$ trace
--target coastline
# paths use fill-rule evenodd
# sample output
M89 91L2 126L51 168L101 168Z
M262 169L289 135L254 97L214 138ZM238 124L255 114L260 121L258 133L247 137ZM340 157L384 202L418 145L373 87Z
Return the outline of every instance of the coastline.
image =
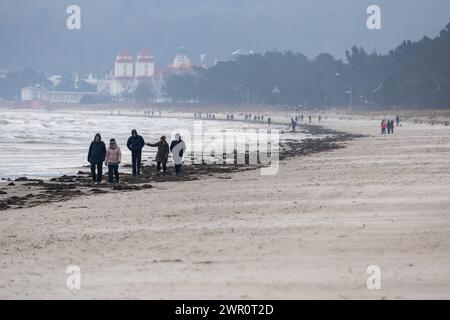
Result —
M230 179L202 179L180 183L155 183L152 189L123 193L111 193L48 204L31 208L1 211L0 252L2 264L0 271L0 298L44 299L355 299L447 299L450 294L450 277L448 273L450 239L449 200L450 176L450 128L406 123L392 135L379 135L378 121L366 120L343 121L329 119L326 128L365 136L344 142L345 148L311 154L307 157L290 157L280 162L279 175L262 177L255 169L225 175ZM69 290L66 286L66 268L70 265L80 266L82 275L81 290ZM365 284L369 276L366 271L369 265L378 265L382 271L381 290L369 290Z
M172 167L168 168L169 174L165 176L156 175L154 165L143 165L141 176L135 178L129 173L121 173L121 184L112 187L106 182L108 174L104 173L103 182L99 185L92 185L89 169L80 170L77 174L41 179L22 177L4 180L0 186L0 211L11 209L29 208L54 202L59 202L83 196L94 196L99 194L125 192L151 189L154 183L190 181L212 177L220 179L230 179L229 175L233 173L259 169L263 165L254 165L248 164L240 165L236 164L193 164L183 166L183 172L181 176L173 176ZM308 138L301 140L293 140L280 143L280 161L293 156L304 156L310 154L332 150L342 147L342 142L361 136L354 134L349 134L315 125L309 125L303 124L296 133L305 133L317 138ZM131 164L125 164L121 167L128 168ZM275 124L281 125L285 123L280 122Z

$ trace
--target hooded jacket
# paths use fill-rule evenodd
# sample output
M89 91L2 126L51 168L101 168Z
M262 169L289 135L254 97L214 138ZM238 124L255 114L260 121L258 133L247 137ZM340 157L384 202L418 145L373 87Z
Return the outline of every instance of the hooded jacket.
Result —
M174 150L175 146L179 145L180 146L176 148L175 153L177 149L178 151L179 149L178 153L179 157L178 157L175 155L173 155L173 160L176 165L178 165L182 164L182 160L183 154L186 148L186 144L185 143L181 138L179 134L176 134L175 136L175 140L172 141L170 145L170 151L173 152L174 152Z
M164 140L164 142L160 141L154 144L149 143L148 145L152 147L158 147L157 155L155 160L158 162L167 163L168 159L169 151L169 147L168 143Z
M145 142L142 136L138 135L136 130L132 130L132 134L129 138L127 142L127 146L129 150L133 153L141 152L143 147L145 146Z
M106 153L106 147L105 143L101 140L101 134L97 133L94 139L91 143L89 149L87 159L87 161L93 164L103 163L105 159ZM97 137L99 137L99 142L96 142L95 139Z

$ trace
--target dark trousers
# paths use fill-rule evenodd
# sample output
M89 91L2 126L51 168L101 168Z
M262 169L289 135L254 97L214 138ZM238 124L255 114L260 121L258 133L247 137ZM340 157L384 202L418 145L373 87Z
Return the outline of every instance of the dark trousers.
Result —
M181 166L183 165L179 164L175 164L175 171L176 175L180 175L181 171Z
M138 175L140 174L140 170L141 162L142 151L137 152L136 150L136 152L132 152L132 171L133 175Z
M102 170L103 163L91 163L91 168L92 180L95 182L101 182L103 173Z
M158 161L157 164L157 171L160 172L161 166L162 163L163 173L165 173L167 172L167 167L165 162Z
M117 164L108 164L108 178L109 183L113 183L114 181L114 177L115 175L115 180L118 184L119 182L119 170L118 172L119 165Z

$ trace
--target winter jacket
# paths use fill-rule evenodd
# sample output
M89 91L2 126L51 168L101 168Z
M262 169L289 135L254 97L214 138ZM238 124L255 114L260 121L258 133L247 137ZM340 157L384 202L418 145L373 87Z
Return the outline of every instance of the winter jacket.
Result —
M106 155L105 162L108 164L119 164L121 161L122 156L120 148L118 146L114 148L109 147L106 153Z
M138 135L137 134L137 133L134 129L132 132L136 134L134 137L133 135L129 137L127 144L128 149L133 153L137 152L141 152L143 147L145 146L145 142L142 136Z
M106 153L106 146L105 144L102 140L101 142L101 138L100 134L98 134L95 136L100 138L100 142L96 142L95 139L91 142L88 153L87 160L89 162L93 164L103 163L105 159Z
M177 165L181 164L184 151L186 148L185 142L183 140L179 139L180 140L175 140L171 142L170 147L170 151L173 152L173 149L179 144L181 144L179 148L179 156L178 158L174 156L173 157L174 163Z
M158 162L167 163L168 159L169 151L169 146L167 142L163 142L159 141L157 143L153 144L149 143L148 145L152 147L158 147L157 155L155 160Z

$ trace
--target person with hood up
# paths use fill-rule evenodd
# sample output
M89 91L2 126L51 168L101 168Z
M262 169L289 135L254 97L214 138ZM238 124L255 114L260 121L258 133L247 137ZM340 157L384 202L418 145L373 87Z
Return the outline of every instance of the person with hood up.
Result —
M174 162L175 168L175 172L177 176L181 174L181 170L183 154L186 150L186 146L185 142L181 139L180 133L176 133L175 138L176 139L172 141L170 145L170 151L171 151L173 155L172 157Z
M165 175L167 171L167 164L169 152L169 146L166 140L166 136L161 136L160 140L156 143L152 144L152 143L145 144L151 147L157 147L158 149L156 157L157 166L157 170L159 174L161 166L162 163L163 170L163 174Z
M137 134L137 130L131 130L131 135L128 140L127 145L128 149L131 151L132 159L132 170L133 176L141 175L140 174L140 170L142 154L142 150L145 145L145 141L144 141L143 137Z
M106 147L105 143L101 140L101 136L98 132L94 138L90 145L88 153L87 160L90 163L91 167L92 179L95 184L101 183L103 174L102 169L106 154Z
M108 167L108 171L109 183L114 183L114 175L115 177L115 182L119 184L119 173L118 169L121 162L122 155L121 152L120 148L118 147L115 139L111 139L110 141L110 145L106 153L105 162L106 166Z

